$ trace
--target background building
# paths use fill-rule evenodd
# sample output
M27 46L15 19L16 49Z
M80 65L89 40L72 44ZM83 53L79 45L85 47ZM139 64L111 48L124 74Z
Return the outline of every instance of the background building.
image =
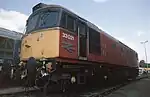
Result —
M18 32L7 30L9 29L5 29L0 27L0 63L3 63L5 59L6 61L9 60L15 64L15 63L19 61L19 54L21 39L23 35L23 34Z

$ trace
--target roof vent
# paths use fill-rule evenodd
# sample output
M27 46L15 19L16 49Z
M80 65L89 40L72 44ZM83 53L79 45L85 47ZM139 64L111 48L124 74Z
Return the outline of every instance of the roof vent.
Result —
M47 5L43 3L40 3L36 5L32 8L32 12L34 12L39 9L44 7L47 6Z

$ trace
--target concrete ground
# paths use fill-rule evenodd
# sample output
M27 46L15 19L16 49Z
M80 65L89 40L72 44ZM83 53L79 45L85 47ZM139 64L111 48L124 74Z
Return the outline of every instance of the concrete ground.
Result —
M130 84L118 90L107 96L105 97L150 97L150 78L144 78L146 79L142 79L136 82Z

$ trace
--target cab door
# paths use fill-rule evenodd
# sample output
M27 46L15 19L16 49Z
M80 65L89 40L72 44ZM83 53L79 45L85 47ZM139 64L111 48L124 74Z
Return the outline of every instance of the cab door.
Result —
M78 24L77 29L78 27L78 55L79 59L86 60L87 60L87 35L86 24L83 22L79 21Z

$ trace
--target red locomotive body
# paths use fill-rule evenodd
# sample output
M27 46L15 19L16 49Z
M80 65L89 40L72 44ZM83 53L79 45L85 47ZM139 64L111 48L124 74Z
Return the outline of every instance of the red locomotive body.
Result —
M78 16L72 12L60 6L54 5L46 5L40 3L33 8L33 14L29 17L28 22L33 21L33 24L27 23L27 30L26 35L23 39L22 43L21 56L21 60L25 62L31 57L34 57L37 62L42 64L46 68L51 67L53 74L58 81L67 81L78 84L90 82L91 78L96 79L99 83L103 80L109 79L113 80L117 80L131 78L135 78L138 73L138 57L136 52L116 39L112 37L103 31L93 24L82 18ZM56 10L57 12L57 22L53 21L56 17ZM49 71L44 71L48 75L52 73ZM37 14L38 18L35 18ZM35 28L30 29L35 26L36 24ZM41 68L37 70L42 70ZM44 75L44 73L40 75ZM51 79L53 80L53 76Z
M104 63L102 62L112 65L118 65L132 67L138 67L138 57L136 52L124 44L122 43L118 40L112 37L103 31L98 29L97 33L101 33L99 34L98 34L100 38L99 43L100 49L99 47L99 52L95 53L91 53L87 50L89 50L88 43L89 39L87 38L88 42L87 40L85 44L84 43L85 47L84 48L80 48L82 49L81 51L85 53L85 56L80 56L79 53L80 53L79 51L80 49L79 48L83 46L79 45L79 41L78 41L79 36L76 32L76 34L72 34L71 32L67 31L61 29L60 32L60 41L59 48L60 52L59 54L59 58L64 58L61 60L68 61L68 59L69 59L77 63L80 63L80 60L84 60L92 62L97 62ZM71 37L69 40L68 36Z
M88 44L89 46L88 42L84 45L87 46L80 50L85 52L85 56L80 56L79 53L80 53L79 50L80 44L79 46L78 41L79 35L68 32L61 30L60 33L60 42L59 49L60 51L58 60L59 58L61 61L74 63L79 64L81 63L86 64L91 64L91 62L98 63L102 63L107 64L108 67L112 67L116 68L121 66L124 67L133 68L137 68L138 66L138 57L136 52L127 46L122 43L118 40L112 37L104 32L100 30L96 33L101 33L99 34L100 40L99 45L100 47L99 52L95 53L96 52L92 53L88 52L89 49ZM72 38L72 40L64 37L71 36ZM73 52L69 52L70 49ZM84 59L84 63L83 61Z

